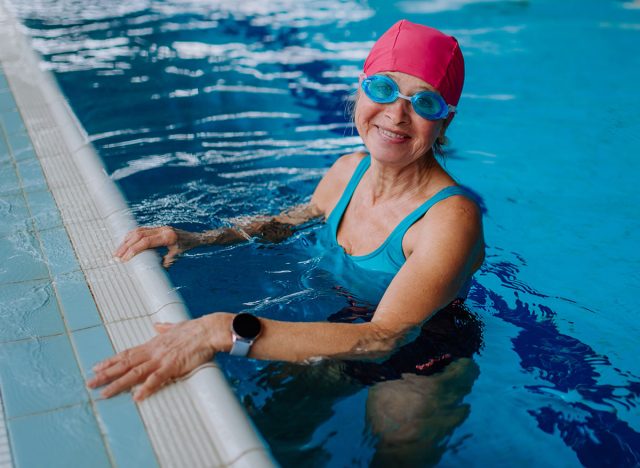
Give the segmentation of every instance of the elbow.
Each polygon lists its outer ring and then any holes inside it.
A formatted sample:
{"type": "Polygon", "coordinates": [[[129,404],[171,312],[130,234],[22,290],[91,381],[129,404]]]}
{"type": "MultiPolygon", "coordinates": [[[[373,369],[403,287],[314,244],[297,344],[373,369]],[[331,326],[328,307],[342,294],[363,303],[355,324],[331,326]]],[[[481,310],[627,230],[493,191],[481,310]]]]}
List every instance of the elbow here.
{"type": "Polygon", "coordinates": [[[387,357],[395,351],[398,347],[404,343],[407,331],[400,331],[386,327],[378,323],[372,322],[361,325],[366,328],[351,350],[350,354],[353,358],[360,359],[377,359],[387,357]]]}

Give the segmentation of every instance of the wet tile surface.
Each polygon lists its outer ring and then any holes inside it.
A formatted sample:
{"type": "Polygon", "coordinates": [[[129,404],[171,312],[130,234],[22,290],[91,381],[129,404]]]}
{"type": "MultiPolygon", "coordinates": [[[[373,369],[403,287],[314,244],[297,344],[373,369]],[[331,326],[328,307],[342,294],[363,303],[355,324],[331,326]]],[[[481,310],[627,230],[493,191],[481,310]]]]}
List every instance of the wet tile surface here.
{"type": "Polygon", "coordinates": [[[111,466],[97,423],[89,405],[82,404],[46,413],[9,420],[8,425],[14,459],[16,468],[41,467],[57,468],[80,467],[107,467],[111,466]]]}
{"type": "Polygon", "coordinates": [[[37,239],[35,233],[29,230],[19,230],[11,233],[10,235],[0,238],[0,284],[49,278],[49,273],[37,239]]]}
{"type": "Polygon", "coordinates": [[[47,190],[42,190],[40,191],[30,191],[26,194],[26,198],[33,221],[37,230],[44,230],[62,226],[62,221],[57,207],[51,193],[47,190]]]}
{"type": "Polygon", "coordinates": [[[0,164],[0,195],[18,192],[21,188],[20,184],[19,179],[16,172],[15,167],[12,161],[7,161],[0,164]]]}
{"type": "Polygon", "coordinates": [[[24,131],[22,132],[13,133],[7,135],[7,143],[10,150],[13,155],[15,160],[23,159],[26,157],[35,157],[35,153],[33,152],[33,148],[29,137],[24,131]]]}
{"type": "Polygon", "coordinates": [[[101,400],[96,403],[98,408],[100,421],[108,440],[111,451],[118,467],[153,467],[158,466],[152,447],[137,410],[129,394],[123,394],[108,400],[101,400]]]}
{"type": "Polygon", "coordinates": [[[77,261],[67,233],[64,227],[58,227],[38,232],[42,242],[44,254],[52,274],[56,276],[62,274],[74,271],[78,271],[80,267],[77,261]]]}
{"type": "Polygon", "coordinates": [[[23,230],[29,227],[29,214],[23,193],[14,193],[16,194],[7,195],[0,197],[0,237],[6,236],[14,232],[14,231],[23,230]]]}
{"type": "Polygon", "coordinates": [[[64,327],[53,288],[48,280],[43,281],[25,282],[16,284],[0,285],[0,324],[0,343],[35,337],[41,337],[64,333],[64,327]]]}
{"type": "MultiPolygon", "coordinates": [[[[103,326],[98,326],[74,332],[72,336],[73,341],[79,356],[80,366],[85,379],[91,378],[94,374],[92,369],[94,365],[111,356],[114,354],[114,350],[103,326]]],[[[91,390],[92,399],[100,399],[100,389],[91,390]]]]}
{"type": "Polygon", "coordinates": [[[24,127],[21,115],[17,109],[3,111],[0,115],[0,120],[2,123],[6,133],[10,135],[16,133],[24,131],[24,127]]]}
{"type": "Polygon", "coordinates": [[[97,391],[87,391],[85,381],[94,364],[113,354],[113,349],[63,223],[58,207],[49,190],[43,170],[5,77],[0,67],[0,386],[14,466],[18,468],[39,466],[54,467],[88,466],[155,467],[157,462],[145,428],[129,392],[111,400],[100,399],[97,391]]]}
{"type": "Polygon", "coordinates": [[[64,317],[70,330],[77,330],[85,328],[93,327],[102,323],[101,319],[99,315],[92,295],[86,283],[84,274],[80,271],[73,272],[54,277],[59,300],[64,317]]]}
{"type": "MultiPolygon", "coordinates": [[[[12,161],[8,145],[4,139],[4,135],[0,134],[0,164],[2,164],[12,161]]],[[[0,103],[2,98],[2,94],[0,92],[0,103]]]]}
{"type": "Polygon", "coordinates": [[[34,414],[87,401],[88,395],[67,335],[58,336],[0,344],[0,384],[5,405],[6,416],[10,418],[34,414]]]}
{"type": "Polygon", "coordinates": [[[48,188],[46,181],[39,162],[37,159],[24,159],[17,161],[17,167],[22,188],[25,192],[37,190],[47,190],[48,188]]]}
{"type": "Polygon", "coordinates": [[[17,109],[15,101],[13,97],[12,93],[5,89],[0,88],[0,111],[13,111],[17,109]]]}

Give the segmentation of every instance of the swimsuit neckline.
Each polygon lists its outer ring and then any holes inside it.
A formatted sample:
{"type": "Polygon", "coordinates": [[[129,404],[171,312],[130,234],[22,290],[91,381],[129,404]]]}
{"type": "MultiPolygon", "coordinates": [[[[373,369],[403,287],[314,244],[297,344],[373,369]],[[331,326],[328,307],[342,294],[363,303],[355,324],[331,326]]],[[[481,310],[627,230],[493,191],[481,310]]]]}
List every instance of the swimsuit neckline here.
{"type": "MultiPolygon", "coordinates": [[[[345,249],[338,241],[337,234],[344,215],[350,203],[354,193],[362,178],[370,166],[370,155],[368,155],[359,163],[365,166],[360,174],[354,174],[355,179],[355,185],[344,207],[340,216],[332,230],[333,232],[333,239],[336,245],[339,246],[344,255],[355,260],[365,260],[379,254],[386,246],[400,229],[404,227],[404,224],[427,204],[430,202],[444,191],[459,186],[455,185],[451,185],[443,188],[430,197],[413,210],[399,222],[386,238],[382,244],[369,253],[360,255],[354,255],[347,253],[345,249]]],[[[356,172],[359,170],[356,167],[356,172]]],[[[348,185],[344,188],[347,189],[348,185]]]]}

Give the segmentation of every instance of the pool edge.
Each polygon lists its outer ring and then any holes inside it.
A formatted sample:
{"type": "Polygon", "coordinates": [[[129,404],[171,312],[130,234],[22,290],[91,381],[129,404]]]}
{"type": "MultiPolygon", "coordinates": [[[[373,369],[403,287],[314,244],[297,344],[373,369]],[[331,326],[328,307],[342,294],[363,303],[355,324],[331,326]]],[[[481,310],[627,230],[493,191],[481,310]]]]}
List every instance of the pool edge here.
{"type": "MultiPolygon", "coordinates": [[[[138,406],[160,464],[165,466],[188,461],[190,466],[202,465],[202,459],[212,463],[211,454],[218,454],[215,464],[225,466],[272,466],[274,462],[269,451],[231,390],[221,370],[213,363],[201,367],[182,382],[168,387],[138,406]],[[184,419],[176,418],[175,406],[185,406],[185,412],[201,418],[207,433],[190,434],[184,419]],[[205,446],[197,457],[178,460],[174,457],[185,450],[185,438],[205,446]],[[172,421],[180,426],[181,434],[156,426],[172,421]]],[[[53,120],[68,151],[64,154],[50,154],[35,150],[57,204],[62,203],[56,193],[56,177],[65,177],[55,173],[58,160],[76,168],[82,177],[83,184],[108,232],[111,245],[136,224],[128,211],[128,207],[119,190],[106,173],[98,156],[74,113],[69,107],[52,75],[40,69],[38,56],[21,30],[22,26],[11,13],[8,3],[0,0],[0,16],[5,26],[2,35],[11,37],[12,50],[0,51],[0,59],[31,138],[45,138],[38,131],[39,122],[29,117],[29,112],[36,110],[34,104],[30,106],[28,92],[36,90],[44,96],[42,102],[38,101],[38,112],[45,110],[53,120]]],[[[186,307],[170,283],[159,263],[158,256],[152,252],[146,252],[124,266],[116,265],[103,254],[94,258],[82,257],[82,237],[90,228],[81,224],[71,226],[62,209],[64,225],[72,240],[84,274],[88,277],[97,270],[108,268],[115,272],[126,270],[125,282],[135,279],[143,305],[144,312],[127,316],[111,317],[92,286],[91,289],[101,314],[102,320],[117,351],[142,341],[152,330],[152,323],[158,321],[181,321],[188,318],[186,307]]],[[[121,291],[112,291],[116,296],[121,291]]]]}

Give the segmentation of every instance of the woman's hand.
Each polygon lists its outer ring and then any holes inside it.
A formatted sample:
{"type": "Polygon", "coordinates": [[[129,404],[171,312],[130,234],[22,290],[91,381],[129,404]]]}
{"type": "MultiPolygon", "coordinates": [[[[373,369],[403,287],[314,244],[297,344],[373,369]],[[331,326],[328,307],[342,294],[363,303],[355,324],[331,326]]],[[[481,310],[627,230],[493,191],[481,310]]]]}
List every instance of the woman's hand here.
{"type": "Polygon", "coordinates": [[[178,255],[200,244],[198,235],[190,232],[174,228],[170,226],[163,226],[161,227],[140,227],[129,232],[125,237],[122,243],[114,253],[114,257],[118,258],[123,261],[127,261],[139,253],[145,250],[160,247],[168,247],[168,252],[163,258],[163,267],[167,268],[172,265],[178,255]]]}
{"type": "Polygon", "coordinates": [[[149,396],[164,385],[187,374],[197,367],[211,360],[217,351],[222,351],[225,343],[230,340],[229,328],[223,326],[231,321],[224,317],[231,314],[218,313],[176,324],[156,324],[155,327],[159,334],[144,344],[126,350],[94,366],[95,377],[86,382],[89,389],[108,385],[100,394],[107,399],[138,384],[142,384],[132,397],[138,402],[149,396]]]}

